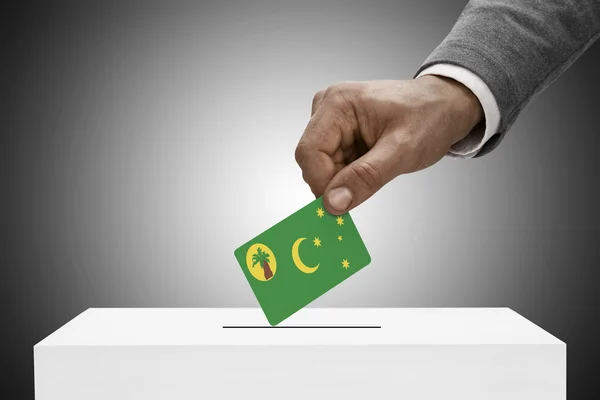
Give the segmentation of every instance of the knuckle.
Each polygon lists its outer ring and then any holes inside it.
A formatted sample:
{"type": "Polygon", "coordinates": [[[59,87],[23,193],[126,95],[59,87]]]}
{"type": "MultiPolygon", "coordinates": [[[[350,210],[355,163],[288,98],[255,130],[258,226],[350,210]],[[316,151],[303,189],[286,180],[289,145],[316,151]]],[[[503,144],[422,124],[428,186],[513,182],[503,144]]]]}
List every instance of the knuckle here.
{"type": "Polygon", "coordinates": [[[305,183],[309,184],[309,177],[307,175],[306,171],[303,170],[302,173],[302,177],[305,183]]]}
{"type": "Polygon", "coordinates": [[[344,114],[348,114],[354,111],[354,106],[357,102],[363,90],[361,82],[349,81],[344,81],[333,84],[327,87],[323,93],[322,101],[332,108],[340,111],[344,114]]]}
{"type": "Polygon", "coordinates": [[[379,169],[375,167],[370,163],[365,161],[361,161],[356,163],[352,169],[357,178],[361,181],[372,191],[380,189],[384,185],[384,180],[382,175],[379,169]]]}
{"type": "Polygon", "coordinates": [[[325,91],[326,90],[320,90],[314,94],[312,101],[313,107],[320,102],[323,97],[324,97],[325,91]]]}
{"type": "Polygon", "coordinates": [[[340,111],[345,114],[352,109],[351,104],[348,99],[350,97],[347,92],[341,89],[334,89],[327,95],[327,102],[331,107],[340,111]]]}
{"type": "Polygon", "coordinates": [[[334,96],[338,94],[342,91],[342,88],[343,84],[341,83],[336,83],[327,87],[324,92],[324,96],[327,97],[334,96]]]}
{"type": "Polygon", "coordinates": [[[336,94],[329,97],[329,102],[331,105],[333,107],[340,110],[344,109],[346,106],[346,101],[344,97],[341,93],[336,93],[336,94]]]}
{"type": "Polygon", "coordinates": [[[347,82],[338,82],[327,87],[324,92],[324,96],[328,98],[330,97],[334,98],[339,96],[342,95],[347,92],[348,88],[348,86],[347,82]]]}
{"type": "Polygon", "coordinates": [[[294,156],[296,161],[298,165],[302,166],[302,164],[305,158],[306,158],[307,150],[306,144],[303,143],[303,142],[299,142],[296,148],[294,156]]]}

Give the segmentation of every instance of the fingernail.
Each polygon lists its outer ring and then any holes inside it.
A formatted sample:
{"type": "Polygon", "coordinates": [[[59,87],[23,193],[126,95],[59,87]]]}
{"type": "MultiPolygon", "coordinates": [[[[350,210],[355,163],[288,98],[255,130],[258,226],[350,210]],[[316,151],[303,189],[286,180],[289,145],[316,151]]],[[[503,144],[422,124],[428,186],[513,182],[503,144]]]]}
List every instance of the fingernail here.
{"type": "Polygon", "coordinates": [[[352,201],[352,195],[349,189],[344,187],[339,187],[341,188],[336,188],[331,190],[329,194],[329,202],[332,208],[337,211],[342,212],[346,210],[350,205],[352,201]]]}

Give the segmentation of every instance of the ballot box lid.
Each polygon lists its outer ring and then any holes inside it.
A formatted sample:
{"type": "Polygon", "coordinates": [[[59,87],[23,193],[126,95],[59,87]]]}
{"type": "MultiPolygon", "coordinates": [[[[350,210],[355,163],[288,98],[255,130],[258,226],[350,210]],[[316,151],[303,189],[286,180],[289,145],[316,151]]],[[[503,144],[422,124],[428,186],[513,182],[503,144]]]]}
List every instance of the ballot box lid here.
{"type": "Polygon", "coordinates": [[[254,308],[92,308],[85,311],[40,342],[35,347],[52,346],[183,346],[260,345],[264,346],[281,345],[456,345],[517,344],[564,344],[562,342],[522,316],[507,308],[307,308],[301,310],[276,327],[271,327],[260,309],[254,308]]]}

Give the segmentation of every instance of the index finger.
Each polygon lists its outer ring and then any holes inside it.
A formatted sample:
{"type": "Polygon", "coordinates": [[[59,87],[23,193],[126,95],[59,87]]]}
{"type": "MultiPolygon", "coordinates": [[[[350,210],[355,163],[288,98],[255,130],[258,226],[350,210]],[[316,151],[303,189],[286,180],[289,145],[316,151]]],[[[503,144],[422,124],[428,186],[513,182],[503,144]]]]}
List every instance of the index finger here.
{"type": "Polygon", "coordinates": [[[314,195],[318,197],[323,194],[328,184],[335,175],[343,166],[343,159],[340,147],[341,139],[341,134],[340,129],[330,116],[320,108],[313,116],[309,122],[295,150],[295,158],[302,171],[303,178],[310,187],[314,195]]]}

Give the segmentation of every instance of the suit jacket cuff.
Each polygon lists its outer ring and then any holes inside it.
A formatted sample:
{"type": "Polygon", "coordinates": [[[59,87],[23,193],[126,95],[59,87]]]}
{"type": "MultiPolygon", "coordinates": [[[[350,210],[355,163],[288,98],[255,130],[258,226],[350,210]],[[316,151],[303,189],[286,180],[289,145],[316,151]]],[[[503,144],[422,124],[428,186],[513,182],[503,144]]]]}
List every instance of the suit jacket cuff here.
{"type": "Polygon", "coordinates": [[[487,84],[478,76],[472,72],[457,65],[440,63],[432,65],[421,71],[417,77],[425,75],[438,75],[453,79],[459,82],[469,89],[478,99],[483,109],[485,118],[485,124],[480,124],[471,131],[467,137],[453,145],[449,152],[448,156],[456,158],[472,158],[478,153],[486,142],[497,132],[500,122],[500,112],[496,99],[487,84]]]}

